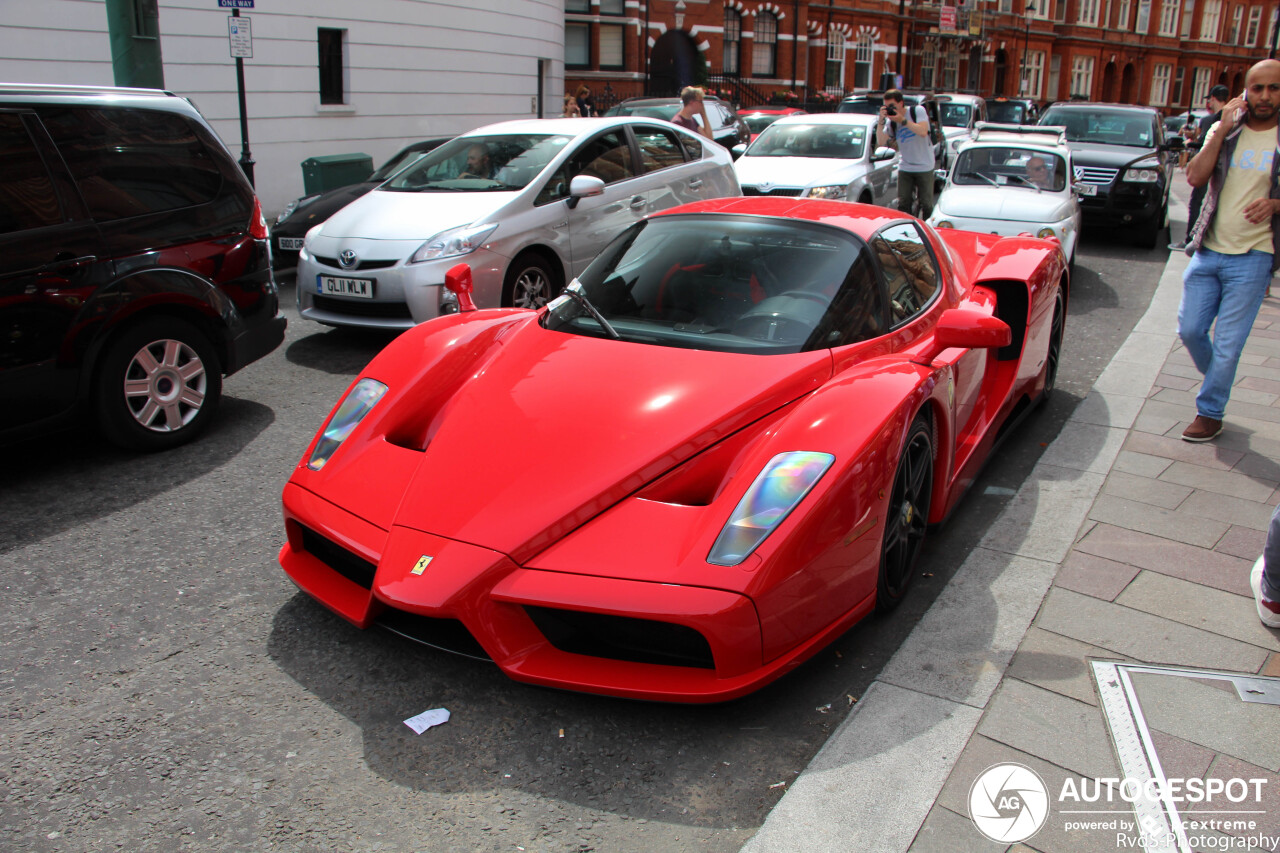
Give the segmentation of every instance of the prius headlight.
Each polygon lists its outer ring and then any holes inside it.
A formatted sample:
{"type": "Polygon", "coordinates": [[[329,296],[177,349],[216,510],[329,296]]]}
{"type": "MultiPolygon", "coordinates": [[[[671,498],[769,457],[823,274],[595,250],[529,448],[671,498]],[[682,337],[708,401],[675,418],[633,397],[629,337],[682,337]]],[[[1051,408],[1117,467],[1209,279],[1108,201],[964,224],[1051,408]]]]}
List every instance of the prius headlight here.
{"type": "Polygon", "coordinates": [[[321,470],[332,455],[384,395],[388,389],[386,385],[375,380],[366,378],[360,380],[343,399],[318,440],[306,466],[313,470],[321,470]]]}
{"type": "Polygon", "coordinates": [[[471,253],[478,249],[497,227],[496,223],[466,226],[443,231],[431,238],[418,248],[410,258],[408,263],[415,263],[463,256],[471,253]]]}
{"type": "Polygon", "coordinates": [[[771,459],[738,503],[716,540],[707,558],[707,563],[734,567],[746,559],[787,517],[831,466],[836,457],[828,453],[798,451],[779,454],[771,459]]]}

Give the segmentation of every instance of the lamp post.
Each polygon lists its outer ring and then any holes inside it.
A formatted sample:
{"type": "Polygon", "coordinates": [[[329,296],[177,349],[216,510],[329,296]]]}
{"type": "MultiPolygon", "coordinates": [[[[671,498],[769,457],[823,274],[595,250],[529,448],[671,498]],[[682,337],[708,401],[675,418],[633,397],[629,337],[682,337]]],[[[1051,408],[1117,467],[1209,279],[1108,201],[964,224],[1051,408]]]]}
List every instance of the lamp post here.
{"type": "Polygon", "coordinates": [[[1020,73],[1019,96],[1025,95],[1028,87],[1028,83],[1026,75],[1027,71],[1027,57],[1029,46],[1029,31],[1032,19],[1036,11],[1036,6],[1034,2],[1028,2],[1025,8],[1024,15],[1024,45],[1020,73]]]}

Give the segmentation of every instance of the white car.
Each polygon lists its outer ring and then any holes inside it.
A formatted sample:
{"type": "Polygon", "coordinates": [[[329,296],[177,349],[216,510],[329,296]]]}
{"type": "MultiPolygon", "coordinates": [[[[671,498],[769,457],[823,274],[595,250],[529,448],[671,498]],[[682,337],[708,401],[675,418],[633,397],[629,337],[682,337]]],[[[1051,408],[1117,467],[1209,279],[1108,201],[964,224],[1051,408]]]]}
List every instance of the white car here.
{"type": "Polygon", "coordinates": [[[947,144],[947,163],[954,163],[959,147],[973,138],[978,124],[987,120],[985,99],[974,95],[953,93],[936,95],[940,119],[947,144]]]}
{"type": "Polygon", "coordinates": [[[928,221],[931,226],[1012,236],[1024,233],[1058,240],[1068,261],[1073,264],[1081,226],[1081,209],[1073,182],[1072,158],[1063,127],[980,124],[972,141],[960,147],[943,190],[928,221]]]}
{"type": "Polygon", "coordinates": [[[886,206],[897,197],[898,154],[893,148],[875,148],[875,116],[850,113],[829,114],[792,116],[778,120],[765,129],[745,150],[734,164],[744,195],[794,196],[845,200],[886,206]]]}
{"type": "Polygon", "coordinates": [[[440,146],[307,233],[297,267],[298,308],[302,317],[327,325],[401,330],[458,308],[455,296],[443,287],[447,271],[461,262],[471,267],[477,307],[539,307],[551,299],[618,234],[646,215],[688,202],[741,194],[727,149],[666,122],[637,117],[513,120],[477,129],[440,146]]]}

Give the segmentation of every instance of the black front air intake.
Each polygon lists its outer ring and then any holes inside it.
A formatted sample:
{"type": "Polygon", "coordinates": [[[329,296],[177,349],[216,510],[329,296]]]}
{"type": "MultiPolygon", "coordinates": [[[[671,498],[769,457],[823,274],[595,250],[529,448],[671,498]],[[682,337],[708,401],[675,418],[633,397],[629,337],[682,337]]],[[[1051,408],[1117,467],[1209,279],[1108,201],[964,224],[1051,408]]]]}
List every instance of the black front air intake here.
{"type": "Polygon", "coordinates": [[[555,648],[565,652],[629,662],[714,669],[714,659],[708,642],[698,631],[683,625],[644,619],[526,605],[525,609],[537,628],[555,648]]]}
{"type": "Polygon", "coordinates": [[[367,590],[371,589],[377,566],[307,527],[300,525],[302,531],[303,549],[347,579],[367,590]]]}

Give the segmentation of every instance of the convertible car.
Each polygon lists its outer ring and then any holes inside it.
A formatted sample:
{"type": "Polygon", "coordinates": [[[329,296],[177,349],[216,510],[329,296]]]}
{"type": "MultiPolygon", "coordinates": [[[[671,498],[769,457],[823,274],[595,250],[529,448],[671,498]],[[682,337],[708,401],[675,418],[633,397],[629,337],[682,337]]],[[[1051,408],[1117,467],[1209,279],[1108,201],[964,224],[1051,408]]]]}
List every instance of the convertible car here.
{"type": "Polygon", "coordinates": [[[471,310],[469,267],[457,265],[447,275],[455,311],[402,333],[358,376],[304,454],[283,492],[287,541],[279,561],[298,587],[359,628],[380,625],[425,643],[488,659],[518,681],[623,697],[694,703],[739,697],[788,672],[874,610],[891,610],[909,590],[927,527],[945,519],[1007,427],[1053,389],[1067,308],[1067,262],[1057,241],[950,231],[942,233],[892,210],[829,200],[739,197],[684,205],[635,224],[613,241],[560,296],[540,309],[471,310]]]}

